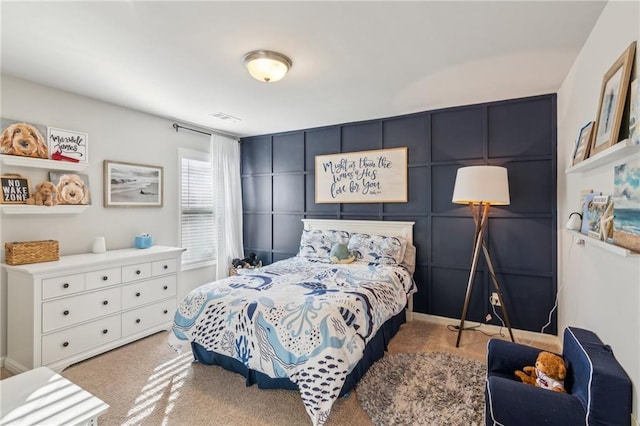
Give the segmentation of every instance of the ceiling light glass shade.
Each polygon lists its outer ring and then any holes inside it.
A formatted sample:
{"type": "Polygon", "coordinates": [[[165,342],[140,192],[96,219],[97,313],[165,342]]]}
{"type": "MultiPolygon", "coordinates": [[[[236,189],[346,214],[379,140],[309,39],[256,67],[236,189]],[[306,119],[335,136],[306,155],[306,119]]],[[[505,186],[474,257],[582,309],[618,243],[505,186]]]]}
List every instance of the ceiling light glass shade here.
{"type": "Polygon", "coordinates": [[[292,65],[291,60],[286,56],[276,52],[262,50],[250,52],[243,57],[243,62],[251,76],[260,81],[269,83],[281,80],[286,74],[292,65]]]}
{"type": "Polygon", "coordinates": [[[460,204],[477,203],[483,202],[493,205],[509,205],[510,201],[507,170],[505,167],[497,166],[472,166],[468,167],[463,167],[458,169],[453,193],[452,202],[460,204]]]}

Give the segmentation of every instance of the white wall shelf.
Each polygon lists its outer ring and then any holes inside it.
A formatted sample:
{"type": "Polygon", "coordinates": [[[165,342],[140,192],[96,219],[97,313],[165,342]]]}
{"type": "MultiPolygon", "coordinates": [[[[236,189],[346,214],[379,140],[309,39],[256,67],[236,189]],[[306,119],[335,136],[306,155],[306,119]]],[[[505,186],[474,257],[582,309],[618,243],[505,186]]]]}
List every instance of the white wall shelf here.
{"type": "Polygon", "coordinates": [[[0,210],[5,214],[19,214],[23,215],[44,214],[76,214],[81,213],[90,205],[66,205],[46,206],[42,206],[19,204],[0,204],[0,210]]]}
{"type": "Polygon", "coordinates": [[[597,247],[608,251],[623,257],[636,256],[640,256],[640,254],[633,252],[628,249],[590,237],[586,235],[576,231],[568,230],[569,234],[573,236],[574,242],[581,244],[577,241],[582,241],[584,244],[596,246],[597,247]]]}
{"type": "Polygon", "coordinates": [[[59,170],[80,171],[85,169],[88,165],[88,163],[61,161],[54,160],[8,155],[0,155],[0,158],[3,165],[11,166],[46,169],[59,170]]]}
{"type": "Polygon", "coordinates": [[[616,161],[635,153],[640,153],[640,145],[633,145],[628,138],[617,143],[603,151],[565,170],[565,174],[575,173],[579,173],[588,171],[616,161]]]}

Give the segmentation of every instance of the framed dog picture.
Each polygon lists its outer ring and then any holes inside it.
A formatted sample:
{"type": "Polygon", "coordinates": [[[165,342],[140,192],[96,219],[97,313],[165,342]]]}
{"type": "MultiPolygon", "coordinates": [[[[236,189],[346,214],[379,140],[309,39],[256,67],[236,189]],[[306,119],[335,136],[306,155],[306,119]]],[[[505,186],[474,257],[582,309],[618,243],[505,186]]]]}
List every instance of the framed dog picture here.
{"type": "Polygon", "coordinates": [[[47,130],[46,126],[9,119],[4,118],[0,118],[0,126],[2,130],[0,138],[0,154],[20,156],[36,158],[48,159],[49,155],[46,141],[43,135],[47,135],[47,130]]]}
{"type": "Polygon", "coordinates": [[[0,177],[0,181],[2,192],[2,196],[0,200],[1,204],[26,204],[30,194],[29,187],[30,189],[30,183],[28,178],[17,175],[4,175],[0,177]]]}
{"type": "Polygon", "coordinates": [[[162,207],[163,201],[163,168],[159,166],[153,166],[104,160],[104,207],[162,207]]]}
{"type": "Polygon", "coordinates": [[[90,205],[91,203],[89,180],[87,175],[73,172],[57,171],[49,171],[49,181],[53,183],[57,189],[57,205],[90,205]]]}

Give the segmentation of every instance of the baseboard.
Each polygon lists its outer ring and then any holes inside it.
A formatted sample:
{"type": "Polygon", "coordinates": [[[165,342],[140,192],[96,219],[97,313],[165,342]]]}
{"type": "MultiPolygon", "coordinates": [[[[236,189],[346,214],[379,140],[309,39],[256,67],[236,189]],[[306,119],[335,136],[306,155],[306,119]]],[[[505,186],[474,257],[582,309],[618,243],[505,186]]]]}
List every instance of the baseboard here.
{"type": "Polygon", "coordinates": [[[18,374],[29,370],[31,369],[27,367],[15,361],[14,361],[10,358],[6,358],[4,361],[4,368],[13,374],[18,374]]]}
{"type": "MultiPolygon", "coordinates": [[[[537,342],[545,344],[554,345],[559,349],[561,346],[561,341],[558,336],[518,329],[512,329],[516,341],[520,343],[529,344],[532,342],[537,342]]],[[[452,325],[459,326],[460,320],[415,312],[413,312],[413,320],[429,322],[444,325],[452,325]]],[[[489,333],[498,333],[501,327],[495,325],[482,323],[482,327],[489,333]]],[[[478,324],[477,322],[469,321],[464,322],[470,326],[474,326],[478,324]]],[[[504,327],[502,327],[502,332],[506,331],[504,327]]]]}

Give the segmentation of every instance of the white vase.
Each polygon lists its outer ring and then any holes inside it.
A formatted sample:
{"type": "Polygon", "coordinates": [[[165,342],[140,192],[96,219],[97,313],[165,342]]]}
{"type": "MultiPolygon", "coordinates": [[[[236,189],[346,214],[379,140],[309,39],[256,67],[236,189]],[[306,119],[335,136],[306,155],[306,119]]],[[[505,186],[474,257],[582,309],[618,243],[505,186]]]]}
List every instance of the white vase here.
{"type": "Polygon", "coordinates": [[[106,246],[105,237],[95,237],[93,245],[93,253],[100,254],[100,253],[104,253],[106,250],[106,246]]]}

